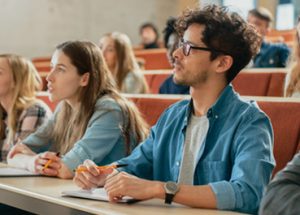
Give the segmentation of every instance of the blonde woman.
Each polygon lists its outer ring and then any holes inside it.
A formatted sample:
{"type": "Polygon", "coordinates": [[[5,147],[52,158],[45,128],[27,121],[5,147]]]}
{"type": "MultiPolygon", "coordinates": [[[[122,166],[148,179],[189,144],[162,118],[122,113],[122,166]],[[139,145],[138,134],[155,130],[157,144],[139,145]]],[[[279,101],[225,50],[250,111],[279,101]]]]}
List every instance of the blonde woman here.
{"type": "Polygon", "coordinates": [[[136,145],[146,137],[148,131],[147,127],[133,104],[122,97],[116,88],[115,83],[104,61],[99,47],[91,42],[74,41],[70,41],[59,45],[53,55],[51,62],[52,69],[47,78],[49,91],[51,100],[56,102],[61,101],[52,118],[47,124],[12,149],[9,155],[11,165],[18,165],[31,171],[50,176],[56,176],[62,178],[72,178],[74,169],[86,159],[90,159],[100,165],[108,164],[116,160],[129,154],[136,145]],[[58,151],[61,156],[58,156],[58,151]]]}
{"type": "Polygon", "coordinates": [[[287,75],[285,87],[285,96],[288,97],[293,97],[300,98],[300,17],[298,17],[298,23],[296,29],[297,27],[296,39],[294,53],[294,58],[293,60],[295,61],[290,71],[287,75]]]}
{"type": "Polygon", "coordinates": [[[144,76],[140,70],[134,55],[129,37],[127,35],[117,32],[113,32],[105,35],[100,39],[99,44],[106,62],[116,81],[118,87],[121,92],[126,93],[147,93],[148,89],[144,76]]]}
{"type": "Polygon", "coordinates": [[[12,54],[2,54],[0,57],[0,137],[1,161],[5,162],[9,150],[19,141],[21,141],[45,122],[50,117],[51,113],[50,109],[41,101],[37,100],[35,96],[36,92],[41,86],[41,81],[35,68],[30,61],[20,56],[12,54]]]}

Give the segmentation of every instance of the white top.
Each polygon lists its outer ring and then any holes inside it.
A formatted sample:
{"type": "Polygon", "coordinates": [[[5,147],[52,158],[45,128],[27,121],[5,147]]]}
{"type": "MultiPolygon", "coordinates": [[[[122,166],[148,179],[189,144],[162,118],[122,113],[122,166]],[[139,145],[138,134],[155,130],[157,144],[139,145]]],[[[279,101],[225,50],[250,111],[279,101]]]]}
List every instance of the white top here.
{"type": "Polygon", "coordinates": [[[145,93],[144,90],[144,86],[145,82],[144,79],[144,75],[139,71],[134,71],[129,73],[128,73],[124,80],[123,81],[122,89],[122,93],[133,93],[131,94],[145,93]]]}

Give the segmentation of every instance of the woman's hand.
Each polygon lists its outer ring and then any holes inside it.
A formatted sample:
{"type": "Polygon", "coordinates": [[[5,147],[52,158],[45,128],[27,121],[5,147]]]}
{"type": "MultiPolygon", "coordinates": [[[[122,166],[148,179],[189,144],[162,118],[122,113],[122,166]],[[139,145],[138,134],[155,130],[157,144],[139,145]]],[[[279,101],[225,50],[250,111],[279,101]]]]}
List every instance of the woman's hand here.
{"type": "Polygon", "coordinates": [[[58,176],[59,172],[60,169],[62,165],[61,162],[61,158],[55,152],[51,152],[47,151],[48,152],[41,153],[36,155],[32,157],[31,161],[29,163],[28,169],[33,172],[38,173],[49,176],[58,176]]]}
{"type": "Polygon", "coordinates": [[[12,148],[9,152],[7,158],[8,159],[12,159],[15,155],[21,153],[19,154],[33,155],[37,154],[33,152],[29,147],[22,143],[17,143],[16,145],[12,147],[12,148]]]}

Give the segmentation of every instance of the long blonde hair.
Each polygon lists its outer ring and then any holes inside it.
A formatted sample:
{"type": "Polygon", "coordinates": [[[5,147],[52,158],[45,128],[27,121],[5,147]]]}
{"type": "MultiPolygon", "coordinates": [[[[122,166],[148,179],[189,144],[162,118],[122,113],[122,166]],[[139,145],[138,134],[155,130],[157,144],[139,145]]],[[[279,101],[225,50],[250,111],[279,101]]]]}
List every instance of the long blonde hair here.
{"type": "MultiPolygon", "coordinates": [[[[287,86],[285,92],[285,97],[290,97],[292,96],[294,92],[300,92],[300,36],[298,32],[299,31],[297,31],[294,44],[294,51],[292,61],[292,66],[290,71],[288,75],[287,74],[288,81],[287,86]]],[[[300,16],[298,19],[298,25],[300,25],[300,16]]]]}
{"type": "Polygon", "coordinates": [[[89,81],[87,86],[81,88],[78,95],[79,103],[79,107],[74,111],[67,102],[62,101],[60,110],[57,116],[53,131],[53,135],[56,146],[60,153],[64,154],[72,148],[75,142],[79,140],[83,135],[87,127],[88,122],[95,110],[94,108],[97,101],[100,98],[107,95],[114,99],[119,105],[123,115],[124,123],[120,125],[125,140],[126,148],[126,153],[130,154],[130,143],[133,137],[137,143],[142,141],[148,134],[148,127],[136,107],[119,93],[115,84],[115,82],[105,62],[99,47],[93,43],[81,41],[68,41],[57,46],[57,50],[61,51],[70,58],[71,62],[77,69],[78,74],[82,75],[89,72],[89,81]]]}
{"type": "MultiPolygon", "coordinates": [[[[131,42],[128,36],[125,34],[118,32],[114,32],[106,34],[105,33],[104,37],[108,37],[112,39],[114,41],[116,52],[117,58],[116,71],[116,80],[119,90],[121,90],[123,86],[124,80],[128,74],[128,73],[133,72],[137,72],[135,73],[141,72],[134,54],[132,47],[131,42]]],[[[143,82],[143,88],[141,93],[147,93],[148,89],[148,87],[145,79],[144,77],[141,81],[143,82]]]]}
{"type": "Polygon", "coordinates": [[[0,105],[0,135],[2,140],[5,134],[4,115],[7,114],[7,119],[8,135],[7,139],[8,143],[13,143],[17,128],[17,122],[19,117],[23,110],[24,110],[36,102],[36,92],[41,89],[42,82],[40,77],[37,71],[32,63],[28,60],[23,57],[17,55],[11,54],[1,54],[0,58],[4,58],[7,59],[10,68],[13,76],[14,86],[12,101],[11,102],[13,105],[10,110],[6,113],[4,112],[4,108],[0,105]]]}

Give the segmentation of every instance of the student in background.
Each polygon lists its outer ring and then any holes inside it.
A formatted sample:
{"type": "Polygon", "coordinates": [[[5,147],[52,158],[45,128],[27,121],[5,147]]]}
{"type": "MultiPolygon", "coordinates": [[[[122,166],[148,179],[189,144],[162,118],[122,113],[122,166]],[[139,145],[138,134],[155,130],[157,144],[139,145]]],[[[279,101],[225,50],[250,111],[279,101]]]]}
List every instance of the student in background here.
{"type": "Polygon", "coordinates": [[[300,15],[298,18],[298,23],[296,27],[296,38],[294,52],[294,56],[293,58],[294,62],[291,69],[287,75],[285,85],[285,91],[284,95],[287,97],[293,97],[300,98],[300,15]]]}
{"type": "MultiPolygon", "coordinates": [[[[179,40],[179,36],[177,33],[176,28],[175,30],[176,19],[175,17],[171,17],[167,20],[167,24],[163,32],[164,32],[164,40],[165,46],[167,49],[167,54],[170,65],[173,67],[175,60],[173,56],[173,52],[176,50],[179,40]]],[[[176,84],[173,79],[174,79],[173,74],[172,74],[164,81],[160,87],[159,92],[161,94],[189,94],[189,86],[185,86],[176,84]]]]}
{"type": "MultiPolygon", "coordinates": [[[[277,67],[286,67],[288,59],[290,52],[289,48],[283,43],[274,43],[268,42],[263,39],[260,49],[260,51],[254,58],[251,66],[256,68],[277,67]]],[[[258,7],[260,8],[253,9],[249,11],[247,19],[248,23],[254,26],[258,32],[264,39],[270,30],[271,24],[273,17],[270,11],[262,7],[258,7]]]]}
{"type": "Polygon", "coordinates": [[[116,81],[118,87],[121,92],[126,93],[147,93],[148,89],[146,81],[138,65],[132,49],[131,43],[129,38],[127,35],[117,32],[113,32],[105,35],[100,39],[99,44],[106,62],[116,81]]]}
{"type": "Polygon", "coordinates": [[[263,190],[268,183],[275,164],[273,153],[273,136],[272,127],[269,119],[259,108],[255,102],[243,100],[234,90],[230,83],[257,52],[261,41],[253,27],[249,25],[236,13],[231,13],[224,7],[211,5],[201,9],[197,8],[185,11],[178,21],[177,29],[182,38],[177,49],[172,53],[175,59],[174,78],[177,82],[190,86],[190,92],[192,99],[178,102],[167,109],[161,116],[156,125],[152,127],[149,137],[133,151],[131,155],[116,162],[120,164],[129,164],[116,175],[112,174],[106,178],[108,171],[103,172],[98,170],[91,161],[87,161],[83,164],[89,171],[76,173],[74,181],[81,188],[87,189],[97,186],[104,186],[111,201],[116,201],[123,196],[130,196],[137,199],[150,199],[154,198],[165,199],[165,203],[171,204],[173,200],[178,203],[193,207],[204,208],[216,208],[224,210],[234,210],[246,213],[257,213],[263,190]]]}
{"type": "Polygon", "coordinates": [[[143,23],[145,24],[141,25],[139,31],[141,39],[141,48],[144,49],[148,49],[161,48],[161,46],[159,40],[159,34],[156,26],[152,23],[143,23]]]}
{"type": "Polygon", "coordinates": [[[101,54],[100,48],[90,42],[70,41],[58,45],[52,57],[51,64],[52,68],[47,78],[49,91],[51,100],[57,102],[61,101],[54,114],[51,120],[12,149],[8,156],[8,163],[14,166],[25,168],[31,171],[50,176],[56,176],[62,178],[72,178],[74,169],[86,159],[90,159],[100,165],[108,164],[129,154],[136,145],[146,137],[147,133],[147,128],[135,106],[124,98],[120,94],[101,54]],[[62,158],[56,154],[59,151],[62,158]],[[51,164],[45,168],[46,163],[51,164]]]}
{"type": "Polygon", "coordinates": [[[300,214],[300,204],[299,206],[300,198],[300,152],[294,156],[292,161],[288,163],[286,167],[282,171],[278,172],[274,178],[267,187],[262,200],[260,206],[259,214],[264,215],[296,215],[300,214]]]}
{"type": "Polygon", "coordinates": [[[40,126],[50,117],[51,112],[46,104],[36,98],[36,93],[41,87],[41,80],[36,69],[30,61],[20,56],[12,54],[1,54],[0,57],[0,139],[1,161],[5,163],[8,151],[18,142],[21,141],[36,130],[40,126]]]}

